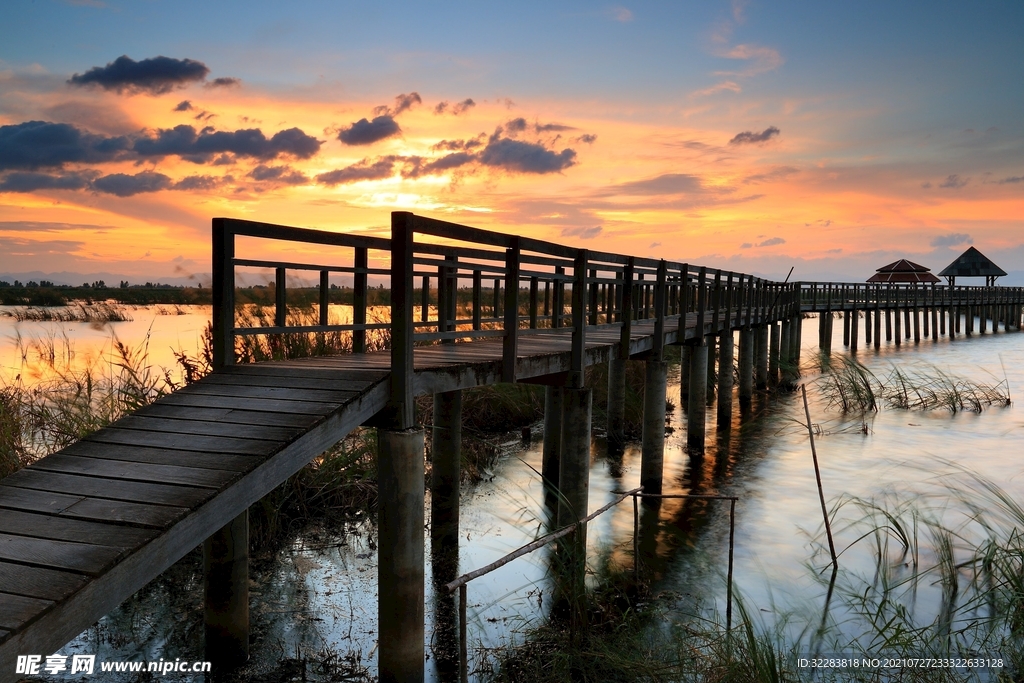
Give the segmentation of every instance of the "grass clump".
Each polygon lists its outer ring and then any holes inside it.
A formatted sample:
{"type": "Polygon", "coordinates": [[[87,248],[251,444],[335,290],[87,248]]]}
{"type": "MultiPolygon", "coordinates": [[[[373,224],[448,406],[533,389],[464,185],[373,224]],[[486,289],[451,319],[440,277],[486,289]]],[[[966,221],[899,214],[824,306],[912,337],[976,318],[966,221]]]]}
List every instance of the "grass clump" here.
{"type": "Polygon", "coordinates": [[[832,358],[822,357],[823,376],[816,382],[820,391],[827,401],[827,408],[850,412],[877,412],[882,402],[893,408],[908,410],[948,410],[953,413],[964,411],[979,412],[985,407],[994,405],[1007,406],[1011,403],[1007,381],[989,384],[951,375],[935,367],[925,366],[906,368],[894,365],[885,379],[880,379],[873,372],[853,358],[846,356],[839,356],[832,358]]]}

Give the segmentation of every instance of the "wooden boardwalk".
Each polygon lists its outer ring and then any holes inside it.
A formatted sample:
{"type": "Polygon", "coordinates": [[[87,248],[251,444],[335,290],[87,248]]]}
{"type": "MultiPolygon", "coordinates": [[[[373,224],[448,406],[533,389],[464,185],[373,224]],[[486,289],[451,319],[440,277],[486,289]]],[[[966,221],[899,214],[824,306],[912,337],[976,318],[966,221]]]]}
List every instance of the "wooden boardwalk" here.
{"type": "MultiPolygon", "coordinates": [[[[18,654],[51,655],[320,454],[365,423],[409,431],[411,397],[509,381],[532,382],[581,388],[585,366],[640,357],[663,363],[663,346],[690,342],[699,347],[715,334],[726,340],[731,364],[732,330],[761,329],[757,366],[767,366],[768,324],[783,323],[783,349],[798,348],[800,312],[878,309],[894,301],[901,307],[937,301],[900,291],[831,284],[774,283],[747,275],[582,250],[476,230],[404,214],[394,214],[392,242],[221,219],[214,220],[214,373],[0,481],[0,681],[10,679],[18,654]],[[233,364],[239,338],[253,334],[339,332],[350,334],[355,353],[257,364],[233,364]],[[233,251],[235,234],[352,248],[351,265],[308,265],[238,259],[233,251]],[[276,268],[274,328],[240,328],[234,301],[236,267],[276,268]],[[289,326],[285,269],[315,270],[320,272],[320,325],[289,326]],[[354,320],[345,324],[328,324],[330,276],[339,272],[353,277],[354,320]],[[367,323],[368,275],[390,276],[392,324],[367,323]],[[366,353],[368,332],[387,328],[394,335],[390,351],[366,353]],[[471,248],[413,243],[413,231],[473,243],[471,248]],[[370,267],[366,252],[390,250],[391,270],[370,267]],[[472,282],[472,310],[459,309],[460,278],[472,282]],[[413,282],[422,281],[417,317],[413,282]],[[495,283],[489,294],[482,287],[484,275],[495,283]],[[436,314],[428,314],[436,292],[436,314]]],[[[992,299],[962,288],[939,302],[985,304],[1020,327],[1021,291],[992,288],[992,299]]],[[[741,337],[741,362],[749,392],[754,338],[741,337]]]]}
{"type": "MultiPolygon", "coordinates": [[[[0,680],[10,674],[17,654],[51,654],[98,620],[213,533],[315,457],[383,409],[388,401],[389,352],[228,366],[11,475],[0,481],[0,680]]],[[[502,346],[499,340],[418,348],[414,351],[417,393],[452,390],[499,382],[502,374],[502,346]]],[[[522,340],[516,374],[523,379],[569,371],[571,330],[554,330],[522,340]]],[[[619,344],[619,328],[592,329],[587,344],[588,364],[605,362],[619,344]]],[[[645,323],[633,327],[629,351],[637,355],[650,348],[654,325],[645,323]]],[[[670,342],[678,336],[678,315],[668,319],[670,342]]],[[[696,318],[691,314],[689,332],[695,334],[696,318]]]]}

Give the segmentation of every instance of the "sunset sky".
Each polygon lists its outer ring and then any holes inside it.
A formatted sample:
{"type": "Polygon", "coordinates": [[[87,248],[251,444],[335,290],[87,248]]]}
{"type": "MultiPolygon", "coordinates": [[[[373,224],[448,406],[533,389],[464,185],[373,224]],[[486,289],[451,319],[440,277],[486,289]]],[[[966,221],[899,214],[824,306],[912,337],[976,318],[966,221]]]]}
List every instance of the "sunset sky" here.
{"type": "Polygon", "coordinates": [[[398,209],[579,246],[698,263],[782,278],[794,266],[793,279],[865,279],[889,260],[905,257],[940,270],[971,243],[1024,282],[1024,2],[660,2],[594,3],[230,2],[83,0],[5,0],[0,30],[0,273],[117,273],[135,282],[210,272],[210,218],[229,216],[334,230],[387,235],[390,211],[398,209]]]}

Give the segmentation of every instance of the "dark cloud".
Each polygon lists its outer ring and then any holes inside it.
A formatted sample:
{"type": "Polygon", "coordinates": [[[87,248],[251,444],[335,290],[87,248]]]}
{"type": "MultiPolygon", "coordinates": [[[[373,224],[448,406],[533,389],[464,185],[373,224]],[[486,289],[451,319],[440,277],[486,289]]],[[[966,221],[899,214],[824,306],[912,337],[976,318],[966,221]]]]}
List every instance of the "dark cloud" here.
{"type": "Polygon", "coordinates": [[[118,173],[100,177],[93,181],[92,188],[98,192],[115,195],[119,197],[128,197],[136,194],[154,192],[171,188],[173,184],[169,177],[161,173],[150,171],[144,171],[134,175],[118,173]]]}
{"type": "Polygon", "coordinates": [[[761,247],[766,247],[778,245],[786,243],[786,240],[780,237],[773,237],[757,244],[756,246],[761,247]]]}
{"type": "Polygon", "coordinates": [[[273,166],[259,165],[247,175],[257,181],[266,181],[277,182],[292,185],[307,183],[309,179],[302,173],[294,170],[288,166],[273,166]]]}
{"type": "Polygon", "coordinates": [[[394,118],[388,114],[375,117],[371,122],[364,118],[354,123],[348,128],[341,131],[338,136],[339,140],[348,145],[367,145],[400,134],[401,130],[394,118]]]}
{"type": "Polygon", "coordinates": [[[743,242],[740,246],[741,249],[748,249],[752,248],[752,244],[748,242],[744,243],[743,242]]]}
{"type": "Polygon", "coordinates": [[[743,183],[754,184],[766,182],[771,182],[784,179],[801,171],[799,169],[791,166],[781,166],[772,169],[763,173],[754,174],[743,178],[743,183]]]}
{"type": "Polygon", "coordinates": [[[541,174],[561,171],[576,164],[576,151],[567,148],[558,153],[539,143],[531,143],[505,138],[493,137],[478,157],[481,164],[488,166],[502,168],[508,171],[541,174]]]}
{"type": "Polygon", "coordinates": [[[451,106],[448,101],[439,102],[434,108],[434,113],[439,115],[448,112],[456,116],[461,115],[476,105],[475,100],[468,98],[451,106]]]}
{"type": "Polygon", "coordinates": [[[234,163],[234,159],[228,154],[221,154],[212,161],[212,165],[216,166],[223,165],[230,165],[234,163]]]}
{"type": "Polygon", "coordinates": [[[216,116],[216,114],[209,112],[204,110],[193,117],[195,121],[208,121],[212,118],[216,116]]]}
{"type": "Polygon", "coordinates": [[[40,190],[81,190],[89,186],[91,179],[95,174],[86,172],[71,173],[60,175],[53,175],[35,172],[16,172],[6,175],[0,182],[0,192],[23,193],[28,193],[40,190]]]}
{"type": "Polygon", "coordinates": [[[503,128],[498,128],[498,134],[503,131],[511,135],[514,135],[523,132],[527,129],[528,124],[525,118],[520,117],[511,120],[506,123],[503,128]]]}
{"type": "Polygon", "coordinates": [[[1024,176],[1018,176],[1016,177],[1009,177],[995,181],[999,184],[1014,184],[1024,182],[1024,176]]]}
{"type": "Polygon", "coordinates": [[[577,237],[584,240],[596,238],[602,231],[602,226],[594,226],[590,227],[579,226],[575,226],[561,229],[561,237],[577,237]]]}
{"type": "Polygon", "coordinates": [[[447,151],[470,150],[483,146],[486,135],[481,134],[477,137],[466,140],[443,140],[433,145],[431,149],[437,151],[447,151]]]}
{"type": "Polygon", "coordinates": [[[691,174],[666,174],[649,179],[620,184],[610,188],[609,194],[619,194],[653,196],[660,195],[671,195],[703,192],[703,187],[699,177],[691,174]]]}
{"type": "Polygon", "coordinates": [[[927,181],[926,181],[921,184],[922,189],[930,189],[932,186],[931,182],[927,181]]]}
{"type": "Polygon", "coordinates": [[[959,189],[965,186],[969,183],[970,179],[962,179],[958,174],[950,174],[944,181],[939,184],[939,188],[955,189],[959,189]]]}
{"type": "Polygon", "coordinates": [[[930,242],[930,246],[935,247],[947,247],[973,243],[973,239],[970,234],[962,233],[950,233],[952,234],[940,235],[933,238],[930,242]]]}
{"type": "Polygon", "coordinates": [[[595,142],[597,138],[597,134],[584,134],[572,140],[575,142],[587,144],[591,144],[595,142]]]}
{"type": "Polygon", "coordinates": [[[215,189],[227,182],[232,182],[233,176],[226,176],[222,179],[215,176],[199,175],[193,175],[182,179],[173,185],[171,189],[183,191],[188,191],[195,190],[206,191],[215,189]]]}
{"type": "Polygon", "coordinates": [[[196,163],[205,163],[215,155],[229,153],[238,156],[268,160],[283,155],[289,155],[302,159],[310,158],[318,152],[322,142],[296,128],[281,131],[268,139],[260,129],[243,129],[235,131],[215,131],[209,127],[197,132],[193,126],[179,125],[172,129],[159,129],[155,137],[140,138],[134,142],[133,150],[141,156],[163,156],[176,155],[196,163]]]}
{"type": "Polygon", "coordinates": [[[417,104],[421,104],[422,100],[420,96],[417,92],[412,92],[408,94],[401,94],[396,96],[394,106],[382,105],[375,107],[373,111],[374,116],[389,116],[394,117],[411,108],[417,104]]]}
{"type": "Polygon", "coordinates": [[[136,62],[124,55],[103,67],[95,67],[82,74],[75,74],[67,81],[69,85],[82,86],[98,86],[104,89],[118,92],[162,94],[192,82],[204,80],[209,72],[209,68],[201,62],[189,59],[178,59],[161,56],[136,62]]]}
{"type": "Polygon", "coordinates": [[[405,160],[406,165],[402,173],[405,178],[416,178],[421,176],[438,174],[461,167],[476,161],[476,156],[466,152],[455,152],[430,162],[419,157],[410,157],[405,160]]]}
{"type": "Polygon", "coordinates": [[[780,134],[780,130],[776,126],[772,126],[759,133],[748,131],[739,133],[730,140],[728,144],[748,144],[765,142],[780,134]]]}
{"type": "Polygon", "coordinates": [[[344,168],[317,175],[315,180],[320,184],[332,186],[367,180],[380,180],[393,176],[395,164],[402,160],[400,156],[389,155],[371,162],[368,158],[344,168]]]}
{"type": "Polygon", "coordinates": [[[210,88],[225,87],[233,87],[241,85],[241,81],[239,78],[231,77],[219,77],[206,84],[206,87],[210,88]]]}
{"type": "Polygon", "coordinates": [[[575,130],[577,129],[575,127],[556,123],[551,123],[547,124],[535,124],[534,128],[537,133],[552,132],[561,132],[575,130]]]}
{"type": "Polygon", "coordinates": [[[652,249],[663,246],[661,242],[653,242],[649,245],[648,249],[652,249]]]}
{"type": "Polygon", "coordinates": [[[33,170],[41,168],[60,168],[66,163],[101,163],[125,157],[131,141],[125,136],[106,137],[85,132],[69,124],[30,121],[19,124],[0,126],[0,170],[16,169],[21,170],[33,170]]]}
{"type": "Polygon", "coordinates": [[[193,106],[189,100],[184,100],[175,107],[173,111],[181,112],[193,110],[193,106]]]}

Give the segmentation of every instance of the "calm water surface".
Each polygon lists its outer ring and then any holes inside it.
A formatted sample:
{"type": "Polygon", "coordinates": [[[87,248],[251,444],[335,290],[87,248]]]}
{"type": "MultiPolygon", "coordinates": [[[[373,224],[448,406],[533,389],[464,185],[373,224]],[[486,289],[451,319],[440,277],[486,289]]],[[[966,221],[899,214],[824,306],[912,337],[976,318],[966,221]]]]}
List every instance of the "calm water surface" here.
{"type": "MultiPolygon", "coordinates": [[[[709,408],[708,451],[702,461],[692,462],[685,453],[685,417],[679,405],[679,367],[674,366],[669,381],[671,432],[666,441],[665,492],[736,495],[735,585],[750,610],[769,625],[789,615],[795,635],[821,609],[825,588],[816,575],[829,562],[799,392],[755,402],[757,418],[723,432],[716,429],[713,408],[709,408]]],[[[915,412],[884,408],[861,419],[828,410],[815,385],[817,319],[804,320],[803,377],[809,388],[812,419],[823,431],[816,439],[825,494],[830,506],[852,497],[878,501],[899,499],[935,509],[929,494],[945,491],[946,484],[970,481],[960,467],[995,481],[1017,500],[1024,499],[1023,466],[1016,445],[1024,429],[1024,417],[1018,404],[989,408],[981,413],[915,412]]],[[[356,653],[373,672],[376,658],[376,556],[372,528],[365,526],[339,540],[301,534],[280,555],[253,597],[263,612],[264,647],[254,654],[270,667],[274,659],[325,650],[356,653]]],[[[678,613],[724,611],[729,525],[727,502],[667,500],[641,517],[641,546],[647,575],[660,589],[678,592],[678,613]]],[[[542,446],[537,431],[530,444],[509,437],[505,456],[487,481],[463,489],[459,572],[476,569],[531,541],[546,530],[547,518],[539,476],[542,446]]],[[[469,584],[470,654],[516,641],[548,612],[552,586],[546,549],[513,562],[469,584]]],[[[1024,387],[1024,334],[1000,333],[931,341],[859,352],[857,358],[882,378],[894,367],[928,367],[993,385],[1007,379],[1012,393],[1024,387]]],[[[206,308],[171,317],[138,308],[131,323],[116,323],[100,331],[85,325],[18,324],[0,316],[0,364],[8,375],[21,361],[13,336],[68,336],[78,353],[100,354],[112,331],[132,345],[149,333],[151,359],[160,364],[174,361],[170,350],[193,351],[209,315],[206,308]]],[[[591,583],[611,571],[633,567],[633,507],[628,500],[592,523],[588,531],[591,583]]],[[[590,484],[591,512],[613,499],[613,492],[638,485],[640,459],[638,443],[610,459],[596,423],[590,484]]],[[[183,639],[193,645],[173,645],[182,639],[156,624],[124,643],[97,643],[95,631],[84,633],[68,650],[92,652],[102,645],[109,659],[139,657],[139,642],[150,659],[193,650],[197,637],[183,639]]],[[[435,629],[436,596],[427,566],[428,675],[437,679],[437,659],[445,667],[447,633],[455,626],[444,618],[435,629]]],[[[841,555],[842,568],[870,583],[876,568],[870,545],[861,543],[841,555]]],[[[927,580],[919,585],[911,608],[927,624],[938,611],[940,588],[927,580]]],[[[861,533],[843,523],[861,516],[850,504],[836,512],[837,547],[844,550],[861,533]]],[[[138,609],[160,612],[164,591],[154,591],[138,609]]],[[[940,515],[955,519],[958,509],[954,499],[940,515]]],[[[836,604],[831,617],[843,624],[842,604],[836,604]]],[[[922,539],[922,563],[929,558],[928,539],[922,539]]],[[[106,619],[112,623],[125,617],[116,613],[106,619]]]]}

